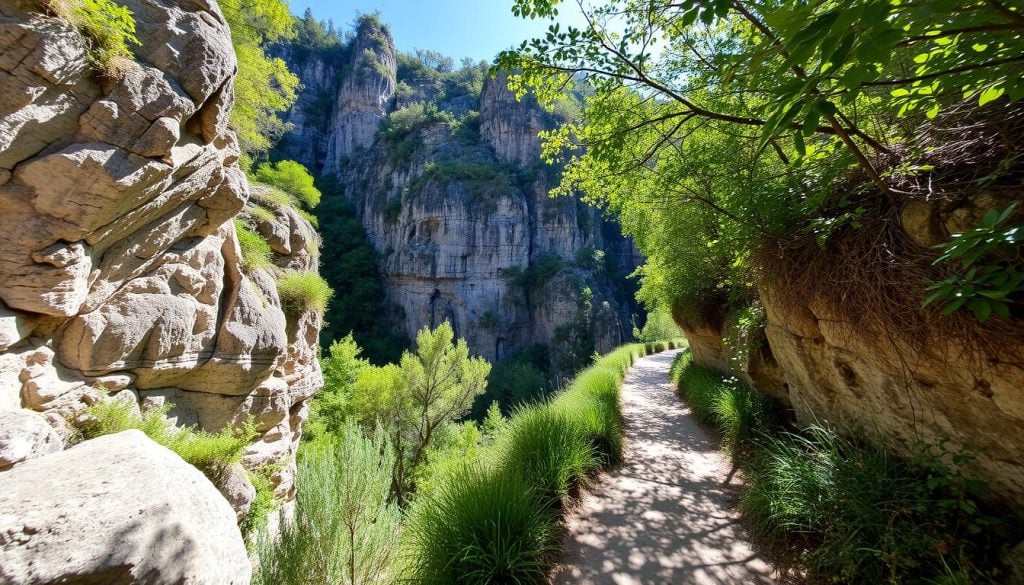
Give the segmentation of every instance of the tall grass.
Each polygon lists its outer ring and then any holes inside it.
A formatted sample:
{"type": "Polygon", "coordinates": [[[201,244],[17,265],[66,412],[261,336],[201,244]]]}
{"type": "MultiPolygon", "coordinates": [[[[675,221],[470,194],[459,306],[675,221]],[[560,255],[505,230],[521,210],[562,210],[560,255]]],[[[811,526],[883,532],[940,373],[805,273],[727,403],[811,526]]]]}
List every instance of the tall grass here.
{"type": "Polygon", "coordinates": [[[568,501],[571,490],[591,472],[597,468],[597,458],[581,420],[547,404],[543,404],[519,409],[514,415],[497,446],[501,467],[518,475],[534,486],[545,503],[551,507],[561,507],[568,501]]]}
{"type": "Polygon", "coordinates": [[[758,434],[768,430],[774,422],[774,413],[767,399],[745,385],[734,377],[726,377],[714,370],[693,364],[687,353],[679,355],[670,370],[670,376],[679,383],[680,391],[697,419],[702,422],[713,424],[721,431],[724,445],[729,452],[747,447],[758,434]]]}
{"type": "Polygon", "coordinates": [[[393,450],[380,440],[368,438],[353,424],[347,424],[336,443],[321,443],[304,452],[298,464],[296,506],[296,518],[291,524],[282,518],[278,539],[265,534],[257,541],[256,554],[258,563],[253,582],[258,585],[319,585],[324,583],[363,584],[389,582],[396,574],[400,512],[390,500],[391,471],[394,464],[393,450]]]}
{"type": "Polygon", "coordinates": [[[409,580],[414,583],[445,585],[452,584],[478,584],[515,583],[524,585],[545,583],[549,566],[557,551],[555,535],[555,515],[537,489],[521,475],[506,469],[472,466],[460,468],[428,495],[414,504],[409,516],[406,531],[409,554],[409,580]]]}

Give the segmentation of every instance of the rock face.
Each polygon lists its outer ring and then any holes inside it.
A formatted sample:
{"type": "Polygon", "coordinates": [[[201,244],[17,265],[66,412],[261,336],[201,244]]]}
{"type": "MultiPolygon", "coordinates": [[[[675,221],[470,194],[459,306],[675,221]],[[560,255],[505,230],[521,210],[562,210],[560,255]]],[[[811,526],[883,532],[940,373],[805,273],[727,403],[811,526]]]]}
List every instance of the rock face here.
{"type": "MultiPolygon", "coordinates": [[[[0,3],[0,242],[0,410],[29,409],[65,438],[73,433],[66,422],[87,405],[116,396],[145,407],[170,402],[178,422],[214,432],[253,419],[259,435],[244,456],[248,470],[271,465],[278,497],[292,498],[295,450],[305,415],[303,403],[323,385],[315,350],[320,318],[314,313],[284,314],[276,289],[275,276],[288,270],[316,271],[318,239],[312,226],[293,210],[245,211],[253,228],[272,235],[274,268],[246,269],[233,219],[246,207],[250,188],[239,166],[238,143],[227,125],[236,63],[228,27],[216,4],[202,0],[122,1],[134,15],[141,44],[133,48],[136,59],[120,79],[103,79],[89,68],[86,41],[68,24],[7,2],[0,3]]],[[[27,430],[6,442],[0,460],[17,472],[24,460],[52,450],[53,438],[27,430]]]]}
{"type": "Polygon", "coordinates": [[[1024,374],[1018,364],[1024,363],[1024,346],[1011,344],[1003,346],[1000,354],[972,355],[956,340],[937,343],[928,351],[910,351],[839,317],[827,309],[829,299],[821,299],[804,307],[787,307],[778,303],[770,289],[762,292],[768,318],[766,332],[770,350],[784,378],[788,400],[800,421],[826,420],[844,430],[865,432],[906,455],[912,455],[915,443],[922,440],[934,444],[948,437],[953,448],[965,448],[975,457],[971,471],[1019,513],[1024,513],[1024,463],[1019,456],[1024,450],[1024,374]]]}
{"type": "Polygon", "coordinates": [[[348,50],[291,59],[307,88],[299,103],[313,104],[313,95],[331,96],[340,105],[317,130],[307,123],[309,106],[291,116],[297,128],[283,140],[283,151],[324,175],[334,174],[357,214],[376,253],[387,299],[397,310],[397,326],[411,339],[419,328],[450,320],[457,335],[465,338],[473,352],[497,360],[534,344],[573,343],[591,348],[586,353],[609,350],[630,336],[632,313],[638,312],[624,279],[641,261],[631,241],[621,236],[616,225],[603,220],[598,211],[571,197],[552,200],[547,193],[557,182],[559,171],[541,163],[538,131],[552,128],[557,120],[530,99],[518,103],[502,79],[487,82],[482,90],[439,89],[435,83],[399,74],[388,30],[363,20],[348,50]],[[391,100],[397,82],[405,91],[391,100]],[[377,132],[382,122],[391,128],[377,132]]]}
{"type": "Polygon", "coordinates": [[[196,585],[244,584],[250,581],[251,567],[231,507],[202,473],[136,430],[94,439],[62,452],[17,465],[11,470],[0,474],[0,489],[5,494],[0,504],[0,581],[7,583],[80,583],[196,585]]]}
{"type": "MultiPolygon", "coordinates": [[[[697,363],[739,374],[748,383],[790,407],[800,423],[826,423],[846,432],[862,434],[904,456],[913,456],[920,441],[934,445],[947,440],[949,450],[963,450],[973,456],[967,472],[987,483],[992,492],[983,494],[1008,506],[1024,515],[1024,427],[1024,370],[1024,345],[1019,331],[1008,332],[998,324],[986,324],[998,341],[979,344],[975,338],[932,334],[934,329],[915,328],[916,339],[907,339],[903,323],[885,325],[885,329],[867,315],[855,319],[841,308],[849,287],[822,285],[817,291],[795,295],[781,284],[766,278],[758,291],[767,322],[738,353],[723,341],[730,329],[729,323],[684,324],[697,363]]],[[[990,201],[976,209],[985,196],[966,201],[944,220],[945,233],[956,233],[979,225],[985,207],[1004,209],[1011,200],[990,201]]],[[[903,213],[904,228],[912,238],[933,244],[936,238],[924,230],[916,202],[903,213]]],[[[937,212],[928,222],[939,221],[937,212]]]]}

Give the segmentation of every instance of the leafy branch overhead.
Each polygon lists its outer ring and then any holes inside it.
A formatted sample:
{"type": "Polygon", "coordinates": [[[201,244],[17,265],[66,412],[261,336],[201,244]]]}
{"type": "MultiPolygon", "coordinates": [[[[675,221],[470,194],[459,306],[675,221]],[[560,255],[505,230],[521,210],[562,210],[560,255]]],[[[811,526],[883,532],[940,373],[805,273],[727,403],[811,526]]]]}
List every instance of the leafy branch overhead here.
{"type": "MultiPolygon", "coordinates": [[[[531,87],[544,102],[552,100],[573,75],[583,74],[601,92],[625,86],[658,103],[672,102],[677,106],[664,114],[675,120],[702,119],[721,121],[758,131],[763,144],[789,159],[774,143],[778,138],[791,142],[797,161],[820,150],[825,139],[839,140],[883,193],[889,194],[888,186],[874,165],[873,154],[887,153],[894,137],[889,130],[869,123],[871,110],[901,116],[923,111],[929,118],[955,102],[968,99],[984,105],[1005,95],[1014,101],[1024,97],[1024,15],[1018,7],[995,0],[873,0],[796,2],[791,0],[769,3],[734,0],[685,0],[677,2],[616,1],[594,6],[578,2],[586,24],[580,28],[552,23],[544,37],[525,42],[516,50],[501,53],[499,67],[520,72],[511,82],[520,93],[531,87]],[[709,103],[701,92],[731,96],[729,105],[709,103]]],[[[516,0],[513,11],[522,17],[554,19],[561,4],[558,0],[516,0]]]]}

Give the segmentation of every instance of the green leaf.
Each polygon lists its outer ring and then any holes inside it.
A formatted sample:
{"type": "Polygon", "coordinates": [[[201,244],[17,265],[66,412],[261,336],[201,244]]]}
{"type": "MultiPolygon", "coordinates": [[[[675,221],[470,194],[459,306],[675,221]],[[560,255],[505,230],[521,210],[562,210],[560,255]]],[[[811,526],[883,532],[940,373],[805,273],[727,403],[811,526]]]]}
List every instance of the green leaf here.
{"type": "Polygon", "coordinates": [[[980,322],[986,322],[992,314],[992,308],[987,300],[975,298],[968,304],[975,316],[980,322]]]}
{"type": "Polygon", "coordinates": [[[806,156],[806,147],[804,141],[802,132],[795,132],[793,135],[795,148],[797,152],[800,156],[806,156]]]}
{"type": "Polygon", "coordinates": [[[979,107],[983,106],[1001,97],[1005,92],[1005,88],[1001,86],[991,86],[987,88],[980,94],[978,103],[979,107]]]}

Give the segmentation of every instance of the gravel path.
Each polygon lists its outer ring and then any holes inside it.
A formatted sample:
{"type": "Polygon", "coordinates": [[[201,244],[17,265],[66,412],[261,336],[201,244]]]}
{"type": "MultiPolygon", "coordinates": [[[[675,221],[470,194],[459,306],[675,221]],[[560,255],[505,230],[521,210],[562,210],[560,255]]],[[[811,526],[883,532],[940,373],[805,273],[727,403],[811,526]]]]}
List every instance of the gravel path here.
{"type": "Polygon", "coordinates": [[[673,585],[694,584],[775,584],[771,567],[755,552],[739,522],[737,506],[738,480],[732,473],[728,458],[696,422],[687,407],[679,400],[667,375],[676,351],[667,351],[638,360],[628,374],[622,389],[622,405],[626,422],[627,448],[625,464],[599,479],[568,518],[567,555],[552,581],[557,584],[673,585]]]}

